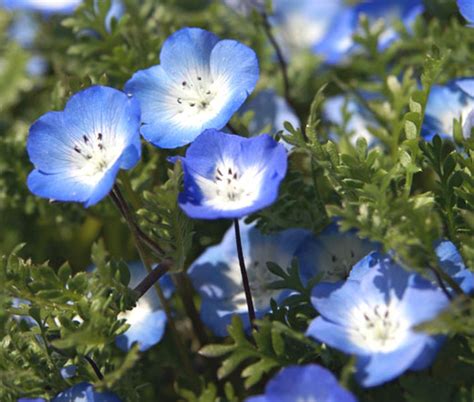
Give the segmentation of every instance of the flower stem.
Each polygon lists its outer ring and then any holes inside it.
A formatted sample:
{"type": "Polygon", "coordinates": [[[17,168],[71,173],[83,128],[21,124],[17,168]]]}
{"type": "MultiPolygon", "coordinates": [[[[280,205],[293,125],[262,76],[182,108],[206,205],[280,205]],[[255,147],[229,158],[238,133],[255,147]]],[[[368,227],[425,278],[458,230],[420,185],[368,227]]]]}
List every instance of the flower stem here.
{"type": "MultiPolygon", "coordinates": [[[[173,335],[174,341],[187,375],[193,378],[195,374],[190,360],[184,345],[181,340],[180,336],[175,324],[168,301],[164,295],[160,286],[158,280],[162,275],[158,275],[151,267],[142,244],[143,240],[139,233],[141,232],[126,201],[123,197],[117,185],[116,184],[111,192],[110,196],[126,221],[130,229],[134,239],[136,248],[142,262],[148,273],[148,275],[144,280],[149,289],[153,285],[167,317],[167,322],[173,335]]],[[[171,266],[171,261],[165,261],[166,271],[171,266]]],[[[147,289],[144,289],[143,296],[147,289]]]]}
{"type": "Polygon", "coordinates": [[[252,298],[251,291],[246,269],[243,253],[240,231],[238,219],[234,219],[234,223],[236,243],[239,262],[244,289],[248,308],[248,312],[249,318],[251,325],[253,325],[256,317],[252,298]]]}

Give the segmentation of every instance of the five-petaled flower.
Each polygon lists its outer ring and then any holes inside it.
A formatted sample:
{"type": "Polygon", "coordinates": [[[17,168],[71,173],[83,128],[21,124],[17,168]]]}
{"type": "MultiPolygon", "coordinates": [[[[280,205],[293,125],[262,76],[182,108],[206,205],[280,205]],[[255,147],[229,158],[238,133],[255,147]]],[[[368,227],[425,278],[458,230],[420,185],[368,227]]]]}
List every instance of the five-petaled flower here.
{"type": "Polygon", "coordinates": [[[279,185],[286,173],[287,165],[287,155],[284,147],[269,136],[265,134],[250,138],[245,138],[211,129],[201,134],[186,151],[186,156],[181,159],[184,172],[184,190],[179,196],[178,201],[180,206],[188,216],[199,219],[240,218],[257,211],[273,203],[277,199],[279,185]]]}
{"type": "Polygon", "coordinates": [[[31,161],[36,168],[29,175],[27,183],[30,191],[39,196],[59,201],[72,201],[84,203],[86,207],[96,204],[109,193],[112,188],[119,169],[130,169],[139,161],[141,153],[139,129],[140,125],[140,111],[137,101],[128,97],[125,93],[108,87],[93,86],[74,95],[67,103],[64,111],[47,113],[38,119],[31,127],[27,143],[27,150],[31,161]]]}
{"type": "Polygon", "coordinates": [[[312,322],[307,331],[308,335],[341,351],[357,356],[356,378],[365,387],[375,386],[393,379],[407,370],[421,370],[430,365],[440,345],[439,339],[414,329],[418,324],[433,319],[449,304],[449,300],[441,290],[429,281],[414,273],[409,273],[396,264],[389,256],[373,253],[363,259],[370,269],[359,264],[353,269],[353,274],[346,282],[332,283],[320,283],[313,289],[312,302],[321,315],[312,322]],[[364,274],[359,276],[356,271],[359,267],[364,274]]]}
{"type": "MultiPolygon", "coordinates": [[[[193,263],[188,271],[193,285],[201,296],[201,317],[205,324],[218,336],[227,336],[227,327],[231,322],[232,316],[240,315],[246,329],[251,328],[247,312],[247,308],[235,245],[235,231],[230,227],[220,244],[210,247],[193,263]]],[[[312,235],[304,229],[290,229],[269,235],[264,235],[252,225],[242,225],[242,242],[249,280],[257,317],[261,317],[270,310],[270,302],[272,298],[279,302],[289,295],[289,290],[273,289],[268,286],[279,278],[268,270],[266,262],[274,262],[284,269],[288,268],[304,240],[312,235]]]]}
{"type": "MultiPolygon", "coordinates": [[[[125,319],[130,326],[126,332],[116,338],[116,345],[123,350],[129,350],[135,342],[138,343],[140,351],[146,351],[160,341],[163,337],[167,321],[166,315],[162,307],[159,299],[154,289],[150,289],[147,293],[140,298],[133,309],[119,315],[118,319],[125,319]]],[[[134,287],[148,274],[141,262],[137,262],[129,265],[131,277],[129,286],[134,287]]],[[[170,298],[174,290],[170,277],[166,275],[161,278],[159,282],[165,297],[170,298]]]]}
{"type": "Polygon", "coordinates": [[[333,402],[357,402],[356,398],[348,391],[340,386],[334,375],[328,370],[316,364],[311,364],[303,366],[289,366],[284,368],[272,379],[268,383],[265,388],[265,394],[258,396],[248,398],[245,402],[333,402]]]}
{"type": "Polygon", "coordinates": [[[160,64],[138,72],[126,83],[125,90],[140,101],[143,122],[142,133],[146,140],[159,147],[166,148],[176,148],[190,143],[206,129],[214,128],[219,129],[223,128],[253,90],[259,77],[258,61],[255,52],[246,46],[234,40],[221,40],[213,33],[197,28],[185,28],[176,32],[164,42],[160,55],[160,64]]]}
{"type": "Polygon", "coordinates": [[[425,117],[422,128],[422,134],[425,139],[429,140],[436,134],[446,137],[452,137],[453,133],[453,125],[454,119],[462,120],[462,128],[464,138],[470,138],[472,128],[474,127],[474,78],[462,78],[450,82],[445,85],[436,85],[431,88],[426,108],[425,117]]]}

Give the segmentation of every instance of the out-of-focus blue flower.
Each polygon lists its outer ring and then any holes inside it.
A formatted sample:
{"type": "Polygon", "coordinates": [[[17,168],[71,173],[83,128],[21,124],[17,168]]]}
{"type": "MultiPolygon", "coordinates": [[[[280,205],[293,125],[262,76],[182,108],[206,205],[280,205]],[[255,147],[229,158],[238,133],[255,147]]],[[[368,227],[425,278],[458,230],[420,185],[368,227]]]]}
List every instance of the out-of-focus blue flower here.
{"type": "Polygon", "coordinates": [[[61,367],[60,373],[63,379],[70,379],[76,376],[77,372],[77,366],[75,365],[69,365],[62,368],[61,367]]]}
{"type": "MultiPolygon", "coordinates": [[[[166,326],[167,319],[158,297],[154,289],[150,289],[147,293],[138,300],[136,306],[131,310],[121,314],[118,318],[125,319],[130,328],[123,334],[116,338],[116,345],[123,350],[129,350],[136,341],[139,345],[139,348],[142,352],[147,350],[159,342],[163,337],[166,326]]],[[[142,263],[138,262],[129,265],[131,277],[129,286],[133,288],[148,274],[142,263]]],[[[170,298],[174,290],[170,277],[166,274],[159,281],[161,287],[166,298],[170,298]]]]}
{"type": "Polygon", "coordinates": [[[470,138],[471,129],[474,125],[474,78],[463,78],[452,81],[445,85],[436,85],[431,88],[425,112],[425,117],[422,128],[422,134],[425,139],[429,140],[436,134],[446,137],[452,137],[453,131],[453,123],[454,119],[462,119],[463,127],[463,134],[465,138],[470,138]]]}
{"type": "Polygon", "coordinates": [[[141,105],[143,122],[142,133],[146,140],[161,148],[176,148],[190,143],[207,128],[220,129],[226,125],[234,112],[236,112],[253,90],[259,77],[258,61],[255,52],[246,46],[234,40],[221,40],[213,33],[197,28],[185,28],[176,32],[165,41],[160,53],[160,65],[136,72],[126,84],[125,90],[138,99],[141,105]]]}
{"type": "Polygon", "coordinates": [[[343,110],[345,106],[347,112],[351,115],[349,120],[347,123],[347,128],[350,133],[350,141],[354,146],[356,143],[358,138],[362,137],[366,140],[368,145],[371,146],[377,142],[377,138],[372,135],[368,128],[377,126],[377,124],[367,111],[359,104],[353,100],[347,100],[342,96],[336,96],[326,100],[323,107],[323,116],[325,120],[335,125],[342,125],[344,122],[343,110]]]}
{"type": "Polygon", "coordinates": [[[27,183],[30,191],[39,196],[60,201],[71,201],[82,202],[87,207],[95,204],[107,195],[112,188],[119,169],[130,169],[139,161],[141,153],[141,148],[139,132],[140,122],[140,110],[137,102],[122,92],[108,87],[93,86],[78,93],[71,97],[63,111],[46,113],[31,126],[27,144],[27,150],[31,161],[36,168],[29,175],[27,183]]]}
{"type": "Polygon", "coordinates": [[[316,364],[311,364],[303,366],[289,366],[284,368],[272,379],[266,385],[264,395],[248,398],[245,402],[341,402],[357,402],[356,398],[348,391],[340,386],[335,376],[328,370],[316,364]]]}
{"type": "Polygon", "coordinates": [[[239,218],[257,211],[273,203],[277,198],[279,185],[286,173],[287,165],[287,155],[284,147],[269,136],[265,134],[250,138],[227,134],[216,130],[210,129],[201,134],[186,151],[186,156],[181,158],[184,174],[184,191],[179,195],[178,202],[180,206],[189,217],[200,219],[239,218]]]}
{"type": "Polygon", "coordinates": [[[46,14],[50,14],[57,13],[67,14],[73,12],[76,8],[83,0],[3,0],[3,3],[0,4],[1,5],[8,9],[14,9],[29,10],[46,14]]]}
{"type": "Polygon", "coordinates": [[[474,275],[470,270],[466,268],[461,256],[456,247],[453,243],[447,240],[442,240],[437,245],[435,250],[439,260],[440,267],[456,281],[465,293],[470,294],[474,291],[474,275]]]}
{"type": "Polygon", "coordinates": [[[356,33],[360,16],[364,14],[370,19],[372,23],[379,19],[385,19],[386,29],[379,39],[379,48],[384,49],[398,37],[392,26],[394,20],[399,19],[409,28],[418,15],[422,13],[424,8],[421,0],[387,0],[363,1],[356,5],[350,6],[343,0],[324,1],[304,0],[297,1],[278,0],[274,1],[274,24],[277,28],[284,44],[290,50],[305,48],[311,49],[316,53],[322,55],[327,63],[331,64],[340,63],[347,54],[357,49],[352,37],[356,33]]]}
{"type": "Polygon", "coordinates": [[[334,282],[346,279],[349,275],[356,264],[364,257],[372,252],[380,249],[379,245],[368,240],[359,238],[356,231],[352,230],[345,232],[341,232],[336,222],[334,222],[316,236],[311,237],[306,240],[298,254],[300,261],[300,274],[303,280],[307,281],[321,274],[321,281],[328,282],[334,282]]]}
{"type": "Polygon", "coordinates": [[[275,133],[284,129],[284,122],[287,121],[291,123],[293,127],[297,128],[301,126],[301,124],[293,109],[288,104],[284,98],[280,96],[273,90],[264,90],[260,92],[253,98],[244,104],[239,111],[240,115],[250,111],[254,111],[254,115],[248,127],[249,131],[253,136],[271,130],[270,133],[275,133]]]}
{"type": "Polygon", "coordinates": [[[466,20],[469,24],[470,27],[474,27],[474,2],[471,0],[457,0],[457,3],[460,11],[462,15],[466,20]]]}
{"type": "Polygon", "coordinates": [[[18,402],[46,402],[46,400],[42,398],[21,398],[16,401],[18,402]]]}
{"type": "Polygon", "coordinates": [[[441,290],[429,281],[414,273],[409,273],[394,263],[389,256],[374,253],[363,259],[373,266],[355,280],[350,278],[345,282],[333,283],[320,283],[313,288],[312,303],[321,315],[312,322],[307,331],[308,335],[346,353],[357,356],[356,377],[359,383],[367,388],[392,380],[407,370],[422,370],[431,364],[440,345],[440,338],[427,335],[414,329],[418,324],[433,319],[449,305],[449,300],[441,290]]]}
{"type": "Polygon", "coordinates": [[[61,392],[52,399],[52,402],[120,402],[118,396],[113,393],[108,391],[104,392],[99,392],[95,391],[93,386],[88,383],[84,382],[76,385],[61,392]]]}
{"type": "MultiPolygon", "coordinates": [[[[234,228],[232,226],[225,235],[221,243],[215,246],[209,247],[191,266],[188,272],[194,287],[201,296],[201,318],[214,334],[221,336],[227,336],[227,326],[231,323],[232,316],[239,315],[243,322],[246,329],[250,328],[248,313],[236,249],[234,228]]],[[[241,232],[243,251],[251,290],[257,317],[261,317],[270,310],[270,301],[273,297],[278,303],[288,296],[289,291],[269,289],[268,284],[279,279],[268,270],[266,263],[273,262],[286,269],[290,266],[291,262],[304,239],[311,235],[308,231],[300,229],[289,229],[282,232],[270,235],[264,235],[251,225],[242,225],[241,232]]]]}

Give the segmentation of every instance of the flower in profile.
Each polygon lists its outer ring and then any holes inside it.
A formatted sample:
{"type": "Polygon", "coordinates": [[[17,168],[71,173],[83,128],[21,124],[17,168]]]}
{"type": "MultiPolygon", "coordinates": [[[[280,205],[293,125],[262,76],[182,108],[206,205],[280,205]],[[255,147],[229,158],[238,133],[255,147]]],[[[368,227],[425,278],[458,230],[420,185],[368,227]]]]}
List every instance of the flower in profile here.
{"type": "Polygon", "coordinates": [[[140,111],[137,101],[129,98],[122,92],[109,87],[93,86],[82,91],[71,97],[63,111],[46,113],[32,125],[27,142],[27,150],[31,161],[35,168],[30,174],[27,181],[30,191],[38,196],[60,201],[72,201],[84,203],[86,207],[96,204],[109,193],[112,188],[119,169],[130,169],[139,161],[141,153],[141,148],[139,132],[140,122],[140,111]]]}
{"type": "Polygon", "coordinates": [[[386,28],[379,39],[379,49],[384,49],[399,37],[392,27],[394,21],[400,19],[408,29],[412,25],[417,16],[423,12],[424,8],[421,0],[397,0],[360,2],[355,5],[349,5],[343,0],[324,1],[304,0],[297,1],[277,0],[274,3],[274,14],[272,21],[287,52],[291,54],[296,50],[309,49],[323,57],[325,62],[331,64],[340,63],[350,53],[354,52],[357,48],[352,36],[357,32],[360,15],[366,15],[372,23],[380,19],[384,20],[386,28]]]}
{"type": "Polygon", "coordinates": [[[424,122],[422,128],[422,134],[425,139],[429,140],[436,134],[446,137],[452,137],[454,119],[458,120],[462,120],[464,137],[469,139],[474,122],[474,78],[462,78],[450,82],[445,85],[434,85],[431,89],[427,103],[424,122]]]}
{"type": "Polygon", "coordinates": [[[142,111],[142,133],[146,140],[159,147],[166,148],[176,148],[190,143],[206,129],[214,128],[219,129],[223,128],[253,90],[259,77],[258,61],[255,52],[246,46],[234,40],[221,40],[213,33],[197,28],[183,28],[172,35],[165,41],[160,53],[160,65],[136,72],[125,86],[125,91],[139,100],[142,111]]]}
{"type": "Polygon", "coordinates": [[[438,242],[435,251],[437,255],[440,267],[457,282],[463,291],[467,294],[471,294],[474,290],[474,274],[468,269],[467,269],[459,252],[454,244],[446,239],[438,242]]]}
{"type": "Polygon", "coordinates": [[[369,146],[376,144],[377,138],[370,132],[369,127],[376,127],[378,125],[368,111],[355,101],[351,99],[347,100],[342,96],[335,96],[326,100],[323,106],[323,117],[327,122],[340,127],[345,123],[344,118],[344,111],[350,114],[350,119],[346,122],[349,139],[352,144],[355,145],[358,138],[363,137],[369,146]]]}
{"type": "Polygon", "coordinates": [[[61,392],[54,397],[51,402],[83,402],[85,401],[90,402],[94,401],[99,402],[120,402],[118,396],[113,393],[108,391],[102,392],[97,392],[91,384],[84,382],[82,382],[71,387],[61,392]]]}
{"type": "MultiPolygon", "coordinates": [[[[201,296],[201,317],[205,324],[218,336],[227,336],[227,327],[231,322],[232,316],[240,315],[246,329],[250,328],[246,302],[235,244],[235,234],[231,226],[220,244],[210,247],[192,264],[188,272],[194,287],[201,296]]],[[[304,239],[312,235],[308,231],[300,229],[289,229],[282,232],[269,235],[265,235],[251,225],[242,225],[242,232],[243,251],[256,312],[258,319],[270,310],[270,301],[273,297],[278,303],[288,296],[289,291],[271,289],[268,285],[280,278],[271,273],[267,267],[266,262],[274,262],[284,269],[289,267],[304,239]]]]}
{"type": "Polygon", "coordinates": [[[265,388],[265,394],[258,396],[248,398],[245,402],[341,402],[357,402],[356,398],[348,391],[340,386],[335,376],[328,370],[316,364],[310,364],[303,366],[291,366],[285,367],[272,379],[267,384],[265,388]]]}
{"type": "Polygon", "coordinates": [[[380,246],[368,240],[358,237],[356,231],[352,230],[345,232],[341,232],[337,223],[335,221],[316,236],[311,237],[306,240],[298,254],[300,261],[300,273],[303,280],[307,281],[319,275],[321,276],[321,281],[326,282],[335,282],[346,279],[350,275],[353,268],[362,258],[374,251],[379,250],[380,246]]]}
{"type": "Polygon", "coordinates": [[[5,8],[10,9],[18,9],[27,10],[44,13],[45,14],[59,13],[66,14],[72,13],[83,0],[3,0],[2,4],[5,8]]]}
{"type": "Polygon", "coordinates": [[[186,151],[186,156],[181,159],[184,172],[184,191],[179,195],[178,202],[180,206],[189,217],[200,219],[239,218],[257,211],[273,203],[277,198],[279,185],[286,173],[287,165],[287,155],[284,147],[269,136],[265,134],[250,138],[246,138],[235,135],[226,134],[217,130],[209,129],[200,135],[186,151]]]}
{"type": "Polygon", "coordinates": [[[307,331],[308,335],[330,346],[357,357],[356,378],[360,384],[366,387],[375,386],[391,380],[408,370],[421,370],[431,364],[439,347],[439,338],[427,335],[414,329],[418,324],[433,319],[449,305],[449,300],[441,290],[429,281],[414,273],[409,273],[393,262],[389,256],[374,253],[364,258],[372,266],[356,280],[349,278],[346,282],[332,283],[320,283],[313,288],[312,303],[320,314],[310,325],[307,331]]]}
{"type": "Polygon", "coordinates": [[[293,127],[298,128],[301,124],[295,112],[283,97],[279,96],[274,90],[262,90],[254,97],[245,103],[238,112],[242,115],[249,111],[255,111],[254,115],[248,126],[249,132],[254,135],[266,132],[275,133],[284,129],[284,125],[285,121],[291,123],[293,127]]]}
{"type": "Polygon", "coordinates": [[[473,27],[474,27],[474,4],[472,0],[457,0],[457,4],[460,12],[464,18],[465,18],[468,23],[468,26],[473,27]]]}
{"type": "MultiPolygon", "coordinates": [[[[150,289],[147,293],[138,300],[136,306],[132,309],[119,315],[118,319],[125,319],[130,326],[126,332],[116,338],[116,345],[121,349],[125,351],[130,349],[134,343],[138,342],[140,351],[146,351],[160,341],[163,337],[167,321],[166,315],[162,307],[159,299],[154,289],[150,289]]],[[[138,262],[129,265],[131,277],[129,286],[133,288],[148,274],[142,263],[138,262]]],[[[170,277],[166,274],[159,281],[161,287],[166,298],[170,298],[174,290],[170,277]]]]}

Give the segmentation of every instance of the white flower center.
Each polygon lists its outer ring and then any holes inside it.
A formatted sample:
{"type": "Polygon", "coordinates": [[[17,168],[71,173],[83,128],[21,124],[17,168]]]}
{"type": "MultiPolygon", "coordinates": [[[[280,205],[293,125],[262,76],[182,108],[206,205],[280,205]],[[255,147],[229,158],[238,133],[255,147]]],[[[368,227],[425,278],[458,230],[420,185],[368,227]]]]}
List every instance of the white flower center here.
{"type": "Polygon", "coordinates": [[[140,298],[134,308],[125,312],[120,313],[118,316],[119,319],[126,319],[127,324],[132,326],[138,323],[143,321],[153,310],[151,305],[145,298],[140,298]]]}
{"type": "Polygon", "coordinates": [[[78,175],[85,179],[90,178],[96,178],[109,168],[116,160],[119,155],[118,148],[119,150],[118,144],[106,144],[104,140],[104,135],[99,131],[96,135],[83,135],[81,140],[75,142],[72,147],[73,161],[75,168],[80,171],[78,175]]]}
{"type": "Polygon", "coordinates": [[[215,208],[223,210],[233,210],[243,208],[252,205],[259,196],[262,179],[263,171],[259,166],[253,166],[247,167],[243,170],[238,168],[230,161],[222,161],[216,165],[214,176],[212,180],[198,176],[197,182],[204,196],[204,203],[215,208]]]}
{"type": "Polygon", "coordinates": [[[408,323],[394,304],[363,305],[357,306],[350,312],[351,322],[351,336],[353,343],[369,352],[389,352],[395,350],[404,340],[408,333],[409,327],[408,323]]]}

